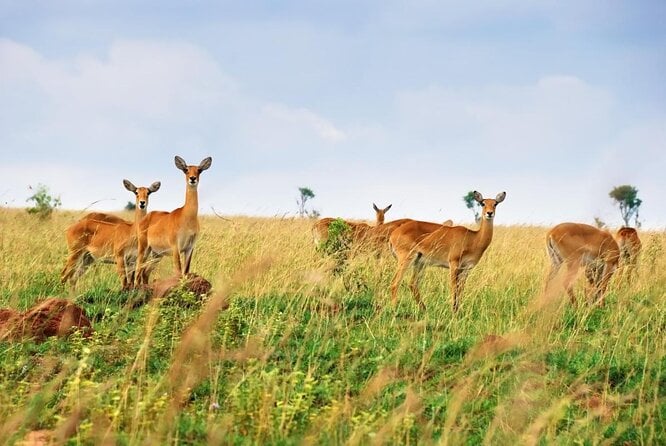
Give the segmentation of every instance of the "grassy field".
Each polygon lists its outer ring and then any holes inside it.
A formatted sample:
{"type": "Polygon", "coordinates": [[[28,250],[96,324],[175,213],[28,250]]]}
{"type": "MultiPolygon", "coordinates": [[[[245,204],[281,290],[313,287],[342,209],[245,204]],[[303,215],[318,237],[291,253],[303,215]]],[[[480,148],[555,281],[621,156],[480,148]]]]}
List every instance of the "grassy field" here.
{"type": "MultiPolygon", "coordinates": [[[[405,284],[397,307],[391,306],[388,289],[396,265],[394,258],[358,255],[337,276],[331,273],[333,262],[315,251],[310,234],[310,220],[203,217],[192,270],[212,281],[215,290],[204,303],[183,292],[132,310],[127,303],[133,296],[123,293],[112,265],[97,264],[88,271],[74,291],[58,283],[67,252],[63,231],[79,214],[58,212],[44,222],[19,210],[0,209],[0,307],[23,309],[47,296],[68,297],[86,309],[97,333],[91,338],[49,339],[46,343],[0,343],[0,443],[19,442],[38,431],[58,441],[73,444],[516,444],[666,444],[666,234],[642,232],[643,250],[638,278],[630,285],[614,279],[603,309],[583,305],[582,280],[578,285],[579,303],[574,309],[560,292],[543,294],[546,271],[545,228],[524,226],[496,227],[492,244],[469,278],[458,314],[452,314],[447,270],[429,268],[421,287],[427,310],[419,311],[405,284]]],[[[165,258],[153,277],[168,277],[173,265],[165,258]]]]}

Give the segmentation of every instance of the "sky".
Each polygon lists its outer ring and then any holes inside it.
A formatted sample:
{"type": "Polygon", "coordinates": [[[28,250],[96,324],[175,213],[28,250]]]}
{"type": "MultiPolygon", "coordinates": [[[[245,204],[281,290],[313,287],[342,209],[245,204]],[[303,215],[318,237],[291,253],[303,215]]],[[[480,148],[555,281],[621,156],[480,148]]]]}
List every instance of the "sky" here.
{"type": "Polygon", "coordinates": [[[508,197],[497,209],[496,224],[549,225],[565,221],[592,222],[596,216],[611,226],[621,225],[620,212],[607,194],[615,185],[635,185],[643,202],[639,213],[645,228],[666,229],[666,207],[661,203],[666,187],[666,1],[562,1],[502,0],[469,2],[421,0],[253,1],[0,0],[0,206],[23,207],[36,184],[45,184],[66,209],[119,210],[134,197],[121,186],[125,178],[142,187],[161,180],[162,188],[151,196],[150,210],[171,210],[184,204],[185,178],[172,161],[177,154],[193,165],[212,155],[212,167],[202,174],[199,190],[200,212],[228,215],[294,216],[299,187],[309,187],[316,195],[307,205],[324,215],[373,220],[372,204],[393,205],[386,217],[466,223],[474,219],[461,198],[473,189],[490,198],[505,190],[508,197]]]}

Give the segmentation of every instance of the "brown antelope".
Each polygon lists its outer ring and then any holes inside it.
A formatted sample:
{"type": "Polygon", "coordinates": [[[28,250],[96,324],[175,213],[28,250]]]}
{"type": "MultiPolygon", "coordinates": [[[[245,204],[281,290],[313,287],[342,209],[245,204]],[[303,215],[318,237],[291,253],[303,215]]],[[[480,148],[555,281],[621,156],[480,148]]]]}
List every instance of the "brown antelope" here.
{"type": "Polygon", "coordinates": [[[547,281],[547,285],[552,281],[562,266],[566,265],[566,275],[564,279],[564,286],[572,302],[575,303],[575,296],[573,290],[573,283],[579,268],[584,267],[589,284],[594,290],[594,299],[599,305],[603,305],[604,294],[611,278],[618,265],[620,250],[612,235],[608,232],[586,224],[574,223],[561,223],[551,229],[546,236],[547,251],[551,261],[551,267],[547,281]]]}
{"type": "Polygon", "coordinates": [[[639,256],[642,248],[642,244],[635,228],[627,227],[621,227],[616,233],[614,237],[620,250],[621,260],[621,267],[622,275],[626,277],[627,281],[631,281],[636,272],[637,265],[639,256]]]}
{"type": "Polygon", "coordinates": [[[495,199],[484,199],[480,193],[475,191],[473,198],[482,205],[482,221],[478,230],[472,230],[462,226],[437,225],[430,223],[415,221],[405,223],[393,231],[389,238],[390,247],[398,259],[398,267],[391,285],[392,303],[396,305],[400,283],[408,267],[413,267],[414,271],[410,285],[411,292],[421,308],[425,308],[420,296],[419,285],[425,266],[438,266],[450,269],[450,286],[453,302],[453,312],[457,311],[468,272],[476,265],[491,242],[493,233],[493,221],[497,205],[505,199],[506,192],[499,193],[495,199]]]}
{"type": "MultiPolygon", "coordinates": [[[[389,242],[389,238],[392,232],[406,223],[416,221],[411,219],[399,219],[369,228],[365,235],[364,242],[369,245],[372,249],[376,250],[378,254],[384,249],[388,248],[389,242]]],[[[431,232],[443,226],[453,226],[453,222],[450,219],[440,224],[439,223],[421,222],[420,226],[424,231],[431,232]]]]}
{"type": "MultiPolygon", "coordinates": [[[[336,218],[322,218],[317,221],[312,228],[312,232],[315,245],[318,247],[327,241],[329,233],[329,226],[336,218]]],[[[358,241],[363,239],[371,226],[365,223],[344,221],[352,229],[352,241],[358,241]]],[[[385,213],[393,206],[390,204],[385,208],[378,208],[373,202],[373,208],[376,214],[376,226],[383,224],[385,220],[385,213]]]]}
{"type": "Polygon", "coordinates": [[[122,180],[125,188],[136,195],[134,224],[116,216],[97,212],[88,214],[72,225],[66,231],[66,236],[69,254],[66,264],[61,274],[61,283],[69,282],[74,285],[87,268],[96,260],[115,262],[122,284],[123,289],[127,289],[133,284],[134,278],[137,243],[136,238],[136,224],[146,215],[149,195],[159,190],[161,183],[156,181],[149,187],[137,187],[127,180],[122,180]]]}
{"type": "Polygon", "coordinates": [[[196,239],[199,231],[198,212],[198,187],[200,174],[211,166],[212,158],[207,156],[199,165],[189,165],[177,155],[174,160],[176,167],[185,173],[186,185],[185,205],[170,212],[153,211],[149,213],[138,223],[138,235],[137,273],[136,278],[137,284],[147,284],[149,272],[146,263],[149,256],[160,257],[170,252],[173,258],[175,272],[180,275],[189,273],[192,255],[196,239]]]}

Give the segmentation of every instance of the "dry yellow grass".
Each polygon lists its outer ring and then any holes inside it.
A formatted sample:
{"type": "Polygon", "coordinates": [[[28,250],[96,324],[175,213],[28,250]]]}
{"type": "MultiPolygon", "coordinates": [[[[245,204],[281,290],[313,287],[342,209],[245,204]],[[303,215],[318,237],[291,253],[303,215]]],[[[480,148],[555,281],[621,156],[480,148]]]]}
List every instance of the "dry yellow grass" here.
{"type": "MultiPolygon", "coordinates": [[[[91,311],[97,333],[93,339],[52,340],[44,344],[0,344],[0,418],[7,428],[0,431],[0,440],[16,440],[42,428],[78,443],[253,443],[366,444],[370,443],[473,444],[607,443],[656,444],[666,440],[664,421],[666,390],[665,233],[642,231],[643,251],[637,279],[630,285],[614,279],[604,308],[569,305],[560,289],[543,293],[548,264],[545,248],[546,227],[498,226],[488,251],[470,274],[458,314],[452,314],[447,270],[429,268],[421,287],[427,309],[419,312],[406,286],[401,289],[397,307],[391,306],[388,289],[396,265],[393,257],[361,253],[351,258],[341,274],[332,275],[334,261],[313,250],[309,220],[203,217],[191,269],[212,281],[215,293],[206,304],[184,307],[175,299],[133,310],[127,306],[112,264],[93,266],[72,291],[57,282],[66,254],[63,231],[79,214],[57,211],[51,220],[41,221],[19,210],[0,209],[0,304],[21,309],[47,295],[72,298],[91,311]]],[[[171,276],[171,258],[164,258],[152,277],[171,276]]]]}

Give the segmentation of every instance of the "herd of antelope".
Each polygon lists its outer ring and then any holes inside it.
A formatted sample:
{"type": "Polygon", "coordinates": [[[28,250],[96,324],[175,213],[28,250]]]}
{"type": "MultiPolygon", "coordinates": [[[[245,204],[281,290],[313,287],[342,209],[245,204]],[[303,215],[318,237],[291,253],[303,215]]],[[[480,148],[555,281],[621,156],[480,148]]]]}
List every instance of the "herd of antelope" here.
{"type": "MultiPolygon", "coordinates": [[[[454,226],[450,219],[440,224],[409,219],[400,219],[385,223],[385,214],[392,205],[382,209],[373,204],[376,215],[376,223],[373,227],[364,223],[346,222],[353,243],[376,249],[388,246],[397,260],[397,270],[391,283],[391,296],[393,304],[397,303],[399,286],[408,269],[413,268],[410,289],[418,305],[424,308],[419,289],[419,284],[426,266],[437,266],[449,269],[453,312],[458,310],[466,278],[471,269],[477,264],[492,241],[494,219],[497,205],[505,200],[506,192],[499,193],[495,199],[483,198],[482,194],[475,190],[474,199],[482,206],[480,226],[476,231],[462,226],[454,226]]],[[[621,259],[629,280],[635,272],[636,263],[641,249],[641,243],[635,228],[621,227],[614,236],[608,232],[589,225],[578,223],[561,223],[547,233],[547,251],[551,261],[551,267],[547,281],[547,287],[558,273],[562,266],[566,267],[564,287],[572,302],[576,303],[572,285],[579,269],[583,267],[596,304],[603,305],[604,292],[621,259]]],[[[313,228],[313,236],[316,246],[326,241],[333,218],[324,218],[317,221],[313,228]]]]}
{"type": "Polygon", "coordinates": [[[189,273],[194,246],[199,231],[198,212],[198,187],[200,174],[211,166],[212,158],[207,157],[198,165],[187,165],[183,159],[176,155],[175,164],[178,169],[184,172],[186,183],[185,205],[170,212],[155,211],[147,213],[149,195],[159,190],[161,183],[156,181],[149,187],[137,187],[127,180],[123,181],[125,188],[136,195],[135,219],[132,223],[116,216],[102,213],[89,213],[65,230],[69,254],[66,264],[61,274],[62,283],[69,282],[73,285],[95,260],[115,263],[124,290],[137,286],[148,284],[149,276],[157,260],[166,254],[171,253],[176,273],[182,275],[189,273]]]}
{"type": "MultiPolygon", "coordinates": [[[[136,195],[135,222],[130,222],[116,216],[97,212],[87,214],[67,229],[66,235],[69,254],[60,280],[75,285],[78,279],[95,260],[115,263],[123,290],[148,284],[150,274],[158,259],[171,252],[176,275],[189,274],[194,245],[199,231],[198,212],[198,187],[200,174],[211,166],[212,158],[206,158],[198,165],[187,165],[183,159],[175,156],[175,166],[185,174],[186,186],[185,205],[170,212],[157,211],[147,212],[149,195],[159,190],[161,183],[156,181],[148,187],[137,187],[128,180],[123,181],[125,188],[136,195]]],[[[499,193],[494,199],[484,198],[481,193],[474,191],[474,199],[482,206],[480,227],[476,230],[454,225],[450,219],[440,224],[403,218],[385,223],[385,214],[392,207],[380,208],[373,204],[376,215],[376,225],[345,221],[352,243],[367,246],[378,252],[388,246],[397,259],[397,270],[390,286],[392,303],[397,304],[399,286],[408,268],[413,270],[410,289],[419,307],[425,308],[418,288],[426,266],[441,266],[449,269],[453,312],[458,310],[467,275],[480,260],[492,241],[494,219],[497,205],[505,200],[506,192],[499,193]]],[[[629,279],[633,273],[641,246],[636,230],[624,226],[613,236],[608,232],[589,225],[577,223],[561,223],[547,233],[547,250],[551,263],[547,284],[553,280],[562,266],[566,267],[564,286],[573,303],[575,299],[573,284],[578,271],[582,266],[593,293],[593,300],[601,305],[609,282],[621,259],[626,266],[629,279]]],[[[338,219],[324,218],[317,221],[312,228],[315,244],[319,245],[327,240],[331,223],[338,219]]]]}

